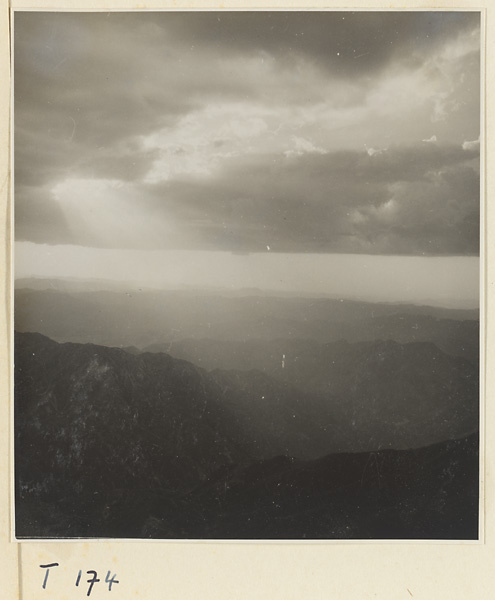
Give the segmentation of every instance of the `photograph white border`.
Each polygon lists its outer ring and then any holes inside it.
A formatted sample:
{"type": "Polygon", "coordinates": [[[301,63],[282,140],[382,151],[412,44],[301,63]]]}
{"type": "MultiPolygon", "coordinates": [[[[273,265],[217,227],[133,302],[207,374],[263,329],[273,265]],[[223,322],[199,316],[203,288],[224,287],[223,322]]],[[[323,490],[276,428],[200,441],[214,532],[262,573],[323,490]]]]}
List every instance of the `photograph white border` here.
{"type": "MultiPolygon", "coordinates": [[[[272,598],[301,597],[303,590],[315,592],[312,598],[333,598],[338,588],[338,598],[370,597],[395,598],[396,583],[403,570],[415,570],[414,582],[406,587],[406,597],[416,597],[415,590],[422,589],[424,598],[491,598],[489,567],[495,557],[495,548],[492,544],[491,518],[484,513],[492,507],[493,482],[490,477],[486,482],[485,471],[490,465],[490,433],[493,429],[490,411],[486,401],[493,388],[493,382],[480,360],[481,403],[480,452],[481,467],[480,488],[480,541],[366,540],[293,541],[277,541],[158,540],[100,540],[14,541],[10,509],[6,507],[9,530],[6,542],[10,561],[13,549],[18,558],[13,560],[21,574],[17,579],[17,598],[35,599],[39,586],[39,560],[50,562],[55,555],[67,573],[73,564],[84,557],[82,568],[90,561],[99,562],[112,554],[122,574],[126,569],[133,574],[132,589],[145,599],[170,597],[170,593],[158,583],[168,579],[175,598],[204,597],[272,598]],[[180,561],[188,553],[196,560],[202,555],[207,564],[212,562],[212,556],[217,556],[215,575],[217,585],[210,587],[202,585],[206,576],[199,567],[198,586],[182,576],[194,573],[196,562],[189,565],[194,570],[190,573],[180,561]],[[262,578],[261,583],[250,582],[251,590],[242,587],[243,576],[253,563],[259,564],[260,559],[266,564],[276,564],[281,569],[275,569],[274,578],[262,578]],[[139,577],[137,562],[146,573],[161,557],[173,564],[180,563],[178,570],[164,566],[154,574],[156,585],[139,577]],[[394,573],[384,567],[383,563],[400,557],[408,559],[409,569],[400,568],[394,573]],[[284,567],[280,561],[287,559],[287,549],[299,556],[298,567],[292,570],[284,567]],[[350,571],[362,558],[364,548],[369,562],[361,575],[350,571]],[[299,577],[302,564],[313,574],[311,585],[299,577]],[[234,560],[236,567],[233,572],[220,574],[218,567],[234,560]],[[325,567],[331,570],[338,583],[329,584],[324,571],[325,567]],[[461,549],[468,546],[472,555],[465,554],[460,562],[461,549]],[[464,584],[472,581],[475,576],[477,585],[464,585],[458,579],[463,578],[464,584]],[[419,585],[418,575],[422,571],[423,585],[419,585]],[[370,585],[363,589],[363,574],[365,579],[370,585]],[[431,577],[434,563],[436,577],[431,577]],[[346,567],[344,559],[352,561],[346,567]],[[326,581],[328,586],[320,587],[326,581]],[[446,576],[450,578],[446,586],[446,576]],[[278,578],[279,586],[274,585],[278,578]]],[[[484,323],[480,334],[481,348],[487,361],[491,365],[490,332],[490,320],[486,312],[493,286],[490,282],[488,232],[491,228],[485,195],[491,188],[492,175],[486,171],[491,145],[487,131],[491,123],[485,110],[489,104],[482,93],[482,133],[482,190],[481,249],[482,254],[480,276],[482,293],[480,299],[480,323],[484,323]]],[[[436,3],[434,8],[414,3],[405,10],[475,10],[488,11],[488,19],[482,18],[482,31],[486,31],[486,23],[492,13],[488,7],[468,2],[454,7],[445,3],[436,3]]],[[[95,10],[87,5],[44,6],[40,3],[30,3],[29,7],[16,2],[12,5],[14,10],[95,10]]],[[[485,43],[484,76],[481,83],[493,81],[493,40],[487,34],[485,43]]],[[[7,229],[3,234],[5,249],[6,297],[12,302],[11,257],[8,250],[10,233],[7,229]]],[[[384,10],[386,6],[329,6],[315,1],[311,8],[317,10],[331,9],[336,10],[384,10]]],[[[50,597],[80,598],[81,590],[59,587],[54,584],[50,597]]],[[[283,6],[254,5],[248,8],[235,2],[222,5],[224,9],[243,10],[252,8],[288,10],[283,6]]],[[[162,3],[160,7],[166,10],[219,10],[214,6],[203,6],[198,3],[193,7],[186,3],[165,8],[162,3]]],[[[2,361],[11,367],[11,343],[2,348],[2,361]]],[[[101,4],[96,9],[102,12],[110,10],[134,10],[129,7],[119,6],[109,3],[102,8],[101,4]]],[[[131,598],[129,586],[126,591],[115,590],[118,598],[131,598]]],[[[9,468],[8,477],[12,477],[12,439],[10,439],[9,468]]],[[[9,201],[3,189],[2,206],[9,211],[9,201]]],[[[6,317],[6,330],[1,333],[9,338],[10,315],[6,317]]],[[[11,399],[11,380],[9,393],[5,394],[2,385],[2,401],[11,399]]],[[[9,151],[6,162],[2,155],[2,171],[7,162],[7,179],[9,175],[9,151]]],[[[290,9],[301,10],[308,6],[291,3],[290,9]]],[[[10,408],[9,428],[12,434],[12,413],[10,408]]],[[[150,10],[158,10],[151,2],[146,8],[150,10]]],[[[387,9],[405,9],[388,4],[387,9]]],[[[11,492],[13,487],[11,479],[7,488],[11,492]]],[[[11,315],[7,306],[3,313],[11,315]]],[[[2,551],[5,531],[2,531],[2,551]]],[[[13,502],[10,494],[8,505],[13,502]]]]}

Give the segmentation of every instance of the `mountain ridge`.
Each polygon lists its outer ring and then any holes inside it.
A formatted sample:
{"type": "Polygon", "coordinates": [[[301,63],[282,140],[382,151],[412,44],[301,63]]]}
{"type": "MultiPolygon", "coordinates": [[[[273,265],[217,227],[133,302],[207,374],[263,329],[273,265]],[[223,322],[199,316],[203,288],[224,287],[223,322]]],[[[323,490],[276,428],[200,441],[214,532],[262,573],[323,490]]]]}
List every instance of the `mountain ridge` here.
{"type": "MultiPolygon", "coordinates": [[[[440,441],[425,467],[427,486],[442,505],[432,511],[425,504],[414,466],[433,430],[425,430],[423,423],[398,425],[393,423],[371,435],[377,424],[366,415],[355,425],[361,428],[351,440],[346,402],[336,396],[315,397],[260,372],[209,372],[165,354],[142,353],[135,356],[123,350],[90,344],[58,343],[40,334],[16,333],[15,358],[16,534],[20,536],[199,537],[285,537],[292,531],[296,537],[380,537],[380,530],[388,530],[383,519],[374,516],[380,506],[396,523],[396,531],[402,535],[474,535],[473,521],[475,448],[453,451],[448,440],[440,441]],[[377,469],[376,456],[390,457],[382,488],[360,476],[368,463],[377,469]],[[398,431],[403,442],[407,431],[419,450],[385,450],[384,437],[398,431]],[[399,483],[406,506],[415,506],[421,518],[398,506],[390,495],[399,483]],[[469,509],[469,524],[452,532],[451,518],[469,509]],[[359,494],[366,507],[367,519],[359,518],[356,526],[346,529],[358,517],[359,494]],[[357,492],[342,486],[345,471],[357,485],[357,492]],[[424,527],[424,515],[436,515],[439,525],[424,527]],[[330,515],[328,506],[333,506],[341,516],[330,515]],[[278,504],[281,508],[282,521],[273,510],[278,504]],[[444,479],[452,471],[454,484],[444,479]],[[363,449],[363,439],[372,449],[363,449]],[[244,522],[249,514],[254,522],[244,522]]],[[[442,426],[440,405],[431,406],[437,436],[442,426]]],[[[444,413],[455,423],[456,411],[444,413]]],[[[383,422],[386,415],[382,406],[377,412],[383,422]]],[[[458,429],[443,430],[443,437],[458,429]]],[[[444,354],[447,366],[454,360],[444,354]]],[[[472,430],[478,429],[473,417],[472,430]]]]}

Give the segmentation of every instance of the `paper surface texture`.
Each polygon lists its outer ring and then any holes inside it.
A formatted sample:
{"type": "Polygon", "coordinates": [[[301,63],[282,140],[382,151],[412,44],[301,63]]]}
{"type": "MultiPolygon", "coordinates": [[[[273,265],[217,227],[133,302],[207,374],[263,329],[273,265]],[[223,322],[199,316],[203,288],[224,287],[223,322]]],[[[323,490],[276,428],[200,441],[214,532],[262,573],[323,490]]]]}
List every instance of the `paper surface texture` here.
{"type": "Polygon", "coordinates": [[[454,5],[450,2],[393,4],[360,3],[349,5],[325,2],[301,3],[229,2],[216,5],[205,2],[136,3],[126,2],[73,3],[13,2],[10,8],[4,1],[0,15],[0,82],[0,145],[0,199],[2,210],[2,303],[0,361],[0,424],[3,449],[0,462],[1,485],[0,554],[1,596],[9,600],[74,600],[87,597],[87,571],[96,570],[100,581],[91,592],[92,599],[197,600],[217,599],[296,600],[412,599],[487,600],[493,596],[495,553],[495,481],[493,471],[495,419],[493,405],[495,388],[493,334],[493,320],[490,316],[494,291],[493,236],[494,223],[491,202],[494,186],[493,156],[495,152],[493,109],[495,105],[495,53],[495,6],[462,0],[454,5]],[[482,385],[481,462],[482,516],[479,542],[371,541],[292,542],[178,541],[14,541],[12,519],[13,480],[11,378],[11,268],[10,263],[11,207],[10,37],[9,24],[11,10],[65,10],[228,9],[275,9],[368,10],[461,9],[482,11],[482,80],[486,86],[482,107],[482,141],[481,168],[484,233],[482,260],[486,277],[479,317],[484,328],[482,355],[486,366],[482,385]],[[103,583],[108,571],[119,581],[109,590],[108,583],[103,583]],[[56,564],[50,568],[46,587],[42,587],[45,570],[40,565],[56,564]],[[74,585],[81,570],[81,586],[74,585]]]}

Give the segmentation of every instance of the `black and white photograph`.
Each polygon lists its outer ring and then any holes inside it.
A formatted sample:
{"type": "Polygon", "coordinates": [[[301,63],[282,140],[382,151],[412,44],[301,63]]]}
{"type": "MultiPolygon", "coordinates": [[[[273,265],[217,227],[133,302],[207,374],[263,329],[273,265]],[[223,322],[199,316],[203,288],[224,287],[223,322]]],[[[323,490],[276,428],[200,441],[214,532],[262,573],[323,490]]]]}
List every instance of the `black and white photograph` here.
{"type": "Polygon", "coordinates": [[[480,540],[480,450],[482,346],[480,340],[483,144],[481,115],[482,44],[481,11],[194,10],[65,12],[16,10],[13,19],[13,277],[14,381],[13,400],[15,531],[16,539],[295,540],[299,541],[480,540]]]}

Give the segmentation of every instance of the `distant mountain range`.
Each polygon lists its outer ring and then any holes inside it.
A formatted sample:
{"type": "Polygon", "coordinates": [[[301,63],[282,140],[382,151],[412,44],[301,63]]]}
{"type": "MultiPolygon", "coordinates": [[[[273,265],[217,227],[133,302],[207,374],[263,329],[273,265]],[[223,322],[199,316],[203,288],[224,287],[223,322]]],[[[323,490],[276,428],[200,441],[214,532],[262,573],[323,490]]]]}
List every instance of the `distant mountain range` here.
{"type": "MultiPolygon", "coordinates": [[[[281,298],[328,299],[340,301],[344,300],[343,295],[316,292],[264,289],[256,287],[230,288],[210,286],[203,286],[199,288],[193,285],[185,285],[179,288],[165,288],[161,285],[153,286],[122,280],[112,280],[93,278],[69,277],[50,278],[46,277],[27,277],[14,279],[14,286],[16,290],[27,289],[42,291],[47,290],[70,293],[104,291],[111,291],[123,293],[132,293],[138,291],[171,294],[178,294],[184,296],[204,297],[206,296],[235,298],[244,297],[268,297],[281,298]]],[[[472,317],[464,318],[477,318],[479,301],[476,296],[466,303],[466,300],[461,302],[455,297],[450,296],[439,299],[423,299],[421,308],[460,311],[460,313],[471,313],[472,317]]],[[[380,304],[379,301],[369,298],[345,296],[345,301],[373,304],[380,304]]],[[[417,306],[406,302],[395,301],[390,304],[408,307],[417,306]]],[[[382,300],[381,304],[388,304],[382,300]]]]}
{"type": "MultiPolygon", "coordinates": [[[[301,387],[320,390],[330,388],[337,393],[342,377],[346,382],[349,376],[346,370],[349,365],[358,373],[363,365],[369,370],[382,365],[362,364],[363,356],[375,349],[377,354],[381,353],[389,358],[395,352],[408,352],[401,359],[411,359],[415,365],[419,362],[413,354],[416,347],[429,358],[430,362],[421,361],[421,379],[429,376],[430,371],[438,372],[439,364],[434,360],[442,360],[446,353],[452,358],[465,354],[471,354],[471,368],[478,364],[475,348],[469,353],[466,344],[463,348],[465,352],[456,352],[452,344],[446,343],[441,345],[449,347],[449,353],[427,340],[399,343],[378,338],[372,341],[350,343],[344,340],[323,344],[316,341],[291,339],[232,341],[221,341],[210,339],[196,340],[192,339],[163,344],[150,345],[144,351],[155,352],[166,352],[177,358],[185,359],[207,370],[221,369],[245,371],[255,369],[265,372],[281,380],[291,382],[301,387]]],[[[126,347],[125,350],[133,354],[141,352],[136,347],[126,347]]],[[[466,363],[461,360],[452,362],[460,367],[466,363]]],[[[343,385],[347,392],[348,383],[343,385]]]]}
{"type": "Polygon", "coordinates": [[[15,326],[17,331],[37,331],[59,342],[67,341],[143,349],[162,350],[183,340],[214,340],[217,345],[222,342],[234,342],[286,340],[310,340],[322,343],[344,340],[351,341],[393,340],[400,343],[431,341],[448,354],[465,357],[477,365],[479,350],[479,324],[477,311],[445,309],[410,305],[373,304],[361,302],[323,299],[260,297],[231,297],[137,290],[133,292],[102,291],[94,292],[64,292],[56,290],[41,290],[19,289],[15,295],[15,326]]]}
{"type": "Polygon", "coordinates": [[[468,360],[448,356],[430,343],[401,344],[390,342],[326,344],[298,363],[287,353],[287,368],[272,371],[205,370],[163,353],[130,353],[122,350],[89,344],[59,344],[39,334],[18,333],[15,341],[16,526],[19,536],[230,537],[300,537],[472,537],[476,534],[478,390],[477,370],[468,360]],[[378,450],[382,448],[418,448],[442,442],[425,450],[378,450]]]}

